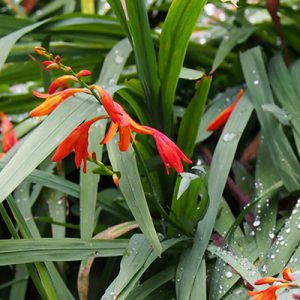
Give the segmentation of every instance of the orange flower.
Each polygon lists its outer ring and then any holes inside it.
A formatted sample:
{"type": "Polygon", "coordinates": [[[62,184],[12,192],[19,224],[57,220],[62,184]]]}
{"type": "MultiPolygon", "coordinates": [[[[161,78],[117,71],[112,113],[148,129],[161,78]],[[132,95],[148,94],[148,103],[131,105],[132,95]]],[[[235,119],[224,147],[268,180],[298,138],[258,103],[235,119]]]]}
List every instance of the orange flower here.
{"type": "Polygon", "coordinates": [[[74,150],[75,152],[75,164],[78,169],[80,167],[82,160],[84,164],[83,172],[86,173],[87,161],[88,156],[89,158],[88,147],[88,134],[90,126],[95,122],[99,120],[104,118],[106,116],[99,116],[83,123],[79,126],[60,144],[51,160],[56,162],[61,160],[74,150]]]}
{"type": "Polygon", "coordinates": [[[272,286],[264,290],[260,291],[248,291],[248,293],[250,297],[255,297],[251,300],[276,300],[277,298],[277,297],[276,293],[278,289],[289,286],[287,285],[289,284],[275,284],[277,285],[272,285],[272,286]]]}
{"type": "Polygon", "coordinates": [[[134,138],[132,134],[132,131],[143,134],[148,134],[152,135],[152,133],[143,126],[134,121],[126,112],[121,105],[114,101],[111,97],[106,91],[99,87],[94,85],[95,86],[91,86],[98,91],[100,95],[102,103],[105,109],[112,121],[109,128],[107,133],[101,142],[101,144],[105,144],[112,139],[115,134],[119,130],[120,141],[119,142],[119,148],[121,151],[125,151],[128,149],[129,145],[134,138]]]}
{"type": "Polygon", "coordinates": [[[289,287],[292,288],[298,287],[295,283],[291,282],[294,281],[294,277],[290,268],[285,268],[282,273],[283,275],[283,279],[272,277],[264,277],[260,279],[255,282],[255,285],[269,284],[276,283],[264,290],[258,291],[248,291],[249,296],[254,297],[253,300],[273,300],[277,299],[277,297],[276,293],[278,289],[283,288],[289,287]]]}
{"type": "Polygon", "coordinates": [[[291,268],[287,267],[283,270],[282,274],[283,276],[283,278],[287,281],[294,281],[295,279],[294,274],[293,276],[291,268]]]}
{"type": "Polygon", "coordinates": [[[2,111],[0,114],[1,122],[2,142],[2,148],[4,152],[8,152],[17,142],[17,137],[15,132],[13,129],[13,125],[8,118],[2,111]]]}
{"type": "Polygon", "coordinates": [[[65,76],[61,76],[54,80],[49,87],[48,92],[49,94],[53,94],[55,92],[59,89],[63,90],[67,88],[68,87],[68,83],[69,81],[73,81],[77,82],[78,80],[75,76],[71,75],[63,75],[65,76]]]}
{"type": "Polygon", "coordinates": [[[208,126],[206,130],[209,131],[214,131],[219,129],[224,125],[225,125],[231,114],[237,105],[240,99],[242,98],[243,94],[243,89],[240,89],[239,93],[236,100],[233,104],[228,107],[217,116],[208,126]]]}
{"type": "Polygon", "coordinates": [[[161,157],[166,168],[167,174],[169,175],[171,166],[175,169],[177,173],[181,173],[184,171],[181,159],[186,162],[190,164],[192,161],[188,159],[185,155],[176,144],[165,135],[159,131],[153,128],[146,126],[143,127],[145,128],[152,132],[153,137],[156,143],[159,154],[161,157]]]}
{"type": "Polygon", "coordinates": [[[83,92],[87,93],[88,92],[86,89],[82,88],[71,88],[49,95],[51,94],[44,94],[34,91],[32,91],[33,95],[39,98],[45,99],[45,101],[40,105],[31,111],[30,114],[32,117],[48,115],[50,113],[61,103],[74,94],[79,92],[83,92]]]}

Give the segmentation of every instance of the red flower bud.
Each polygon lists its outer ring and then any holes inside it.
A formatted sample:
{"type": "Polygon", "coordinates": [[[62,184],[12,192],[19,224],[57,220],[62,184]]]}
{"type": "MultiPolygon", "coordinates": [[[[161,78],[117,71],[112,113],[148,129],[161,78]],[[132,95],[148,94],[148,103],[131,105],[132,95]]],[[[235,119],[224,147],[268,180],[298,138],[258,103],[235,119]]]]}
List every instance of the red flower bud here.
{"type": "Polygon", "coordinates": [[[81,77],[90,76],[92,74],[91,71],[87,70],[83,70],[79,71],[76,75],[77,77],[81,77]]]}

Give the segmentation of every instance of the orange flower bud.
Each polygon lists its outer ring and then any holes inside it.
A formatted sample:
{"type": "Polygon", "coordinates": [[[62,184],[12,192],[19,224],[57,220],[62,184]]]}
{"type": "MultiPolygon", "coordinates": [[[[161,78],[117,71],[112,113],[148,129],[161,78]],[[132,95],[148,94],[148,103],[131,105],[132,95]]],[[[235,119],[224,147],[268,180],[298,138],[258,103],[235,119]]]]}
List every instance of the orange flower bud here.
{"type": "Polygon", "coordinates": [[[81,77],[90,76],[92,74],[91,71],[87,70],[83,70],[79,71],[76,75],[77,77],[81,77]]]}
{"type": "Polygon", "coordinates": [[[260,279],[255,282],[255,285],[259,285],[270,284],[276,282],[284,282],[284,280],[272,277],[264,277],[260,279]]]}
{"type": "Polygon", "coordinates": [[[35,48],[34,46],[34,50],[37,54],[42,56],[46,54],[46,49],[44,47],[40,47],[36,46],[35,48]]]}
{"type": "Polygon", "coordinates": [[[114,182],[115,185],[118,186],[119,186],[119,177],[114,173],[112,176],[112,178],[114,182]]]}

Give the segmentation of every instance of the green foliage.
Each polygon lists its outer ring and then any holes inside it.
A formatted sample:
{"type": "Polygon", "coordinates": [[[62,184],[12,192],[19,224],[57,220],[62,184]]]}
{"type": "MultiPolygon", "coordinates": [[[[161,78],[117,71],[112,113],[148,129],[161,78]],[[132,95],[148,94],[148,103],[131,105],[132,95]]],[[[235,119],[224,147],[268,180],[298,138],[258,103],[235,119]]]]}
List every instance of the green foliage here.
{"type": "MultiPolygon", "coordinates": [[[[300,144],[299,102],[300,84],[299,1],[283,1],[278,12],[282,23],[270,18],[264,2],[257,4],[240,2],[237,9],[229,3],[194,0],[129,0],[69,1],[32,1],[33,8],[26,5],[31,1],[6,1],[0,4],[0,112],[6,113],[13,123],[19,142],[6,153],[0,163],[0,267],[0,299],[141,299],[215,300],[249,299],[247,292],[250,285],[259,290],[254,281],[265,276],[279,276],[285,266],[300,271],[299,204],[300,171],[299,166],[300,144]],[[137,123],[158,129],[174,141],[192,162],[183,164],[184,172],[177,174],[172,168],[169,177],[165,170],[174,160],[174,146],[156,143],[152,137],[137,130],[127,151],[119,151],[119,137],[115,136],[105,145],[99,144],[105,135],[111,120],[107,118],[96,122],[89,131],[88,150],[95,154],[87,163],[87,172],[75,169],[72,153],[59,163],[51,162],[53,151],[82,122],[107,113],[96,99],[99,95],[76,94],[62,103],[48,117],[31,118],[29,112],[42,102],[32,95],[32,90],[46,92],[52,80],[64,74],[59,70],[45,71],[41,59],[32,49],[41,45],[60,57],[63,64],[71,67],[75,74],[84,69],[92,70],[92,75],[82,79],[88,85],[97,84],[107,91],[137,123]],[[220,131],[207,131],[208,125],[235,102],[240,89],[244,89],[244,95],[223,123],[219,119],[220,131]]],[[[300,290],[278,291],[278,299],[286,299],[300,290]]],[[[0,140],[5,140],[6,130],[2,129],[0,140]]]]}

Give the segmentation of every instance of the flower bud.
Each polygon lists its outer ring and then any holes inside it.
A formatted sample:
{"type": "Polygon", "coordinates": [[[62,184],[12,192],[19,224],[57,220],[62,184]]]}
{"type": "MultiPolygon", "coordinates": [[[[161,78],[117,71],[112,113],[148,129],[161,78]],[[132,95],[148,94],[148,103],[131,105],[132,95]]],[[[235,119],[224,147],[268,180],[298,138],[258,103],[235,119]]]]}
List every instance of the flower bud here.
{"type": "Polygon", "coordinates": [[[36,46],[35,48],[34,46],[34,50],[37,54],[42,56],[46,54],[46,49],[44,47],[40,47],[36,46]]]}
{"type": "Polygon", "coordinates": [[[83,70],[79,71],[76,75],[77,77],[81,77],[90,76],[92,74],[91,71],[87,70],[83,70]]]}
{"type": "Polygon", "coordinates": [[[112,176],[112,178],[114,182],[115,185],[118,186],[119,186],[119,177],[114,173],[112,176]]]}
{"type": "Polygon", "coordinates": [[[58,64],[60,64],[61,58],[58,54],[55,58],[55,62],[58,64]]]}

